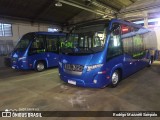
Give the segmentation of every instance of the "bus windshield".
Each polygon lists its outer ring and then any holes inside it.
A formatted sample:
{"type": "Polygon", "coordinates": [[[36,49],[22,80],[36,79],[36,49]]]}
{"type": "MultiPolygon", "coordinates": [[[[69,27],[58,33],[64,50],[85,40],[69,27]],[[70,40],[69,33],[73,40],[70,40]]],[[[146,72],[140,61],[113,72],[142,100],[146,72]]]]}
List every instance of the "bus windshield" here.
{"type": "Polygon", "coordinates": [[[26,49],[28,46],[31,40],[33,39],[32,34],[27,34],[23,36],[18,43],[15,48],[15,50],[19,50],[22,51],[26,50],[26,49]]]}
{"type": "Polygon", "coordinates": [[[98,24],[90,26],[86,26],[79,28],[75,29],[72,33],[73,34],[70,34],[65,42],[61,42],[61,46],[62,52],[63,54],[76,55],[92,54],[98,52],[102,51],[104,48],[104,46],[106,38],[106,26],[103,24],[98,24]]]}

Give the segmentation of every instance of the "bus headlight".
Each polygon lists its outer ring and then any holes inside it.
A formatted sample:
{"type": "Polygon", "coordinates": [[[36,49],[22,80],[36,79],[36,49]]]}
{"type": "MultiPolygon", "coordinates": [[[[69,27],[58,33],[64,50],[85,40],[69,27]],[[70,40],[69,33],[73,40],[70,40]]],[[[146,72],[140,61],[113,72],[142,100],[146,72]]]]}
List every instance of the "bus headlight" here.
{"type": "Polygon", "coordinates": [[[19,60],[18,61],[26,59],[26,57],[21,57],[17,59],[19,60]]]}
{"type": "Polygon", "coordinates": [[[103,64],[95,64],[97,65],[87,66],[87,71],[89,71],[93,70],[97,68],[99,68],[103,66],[103,64]]]}

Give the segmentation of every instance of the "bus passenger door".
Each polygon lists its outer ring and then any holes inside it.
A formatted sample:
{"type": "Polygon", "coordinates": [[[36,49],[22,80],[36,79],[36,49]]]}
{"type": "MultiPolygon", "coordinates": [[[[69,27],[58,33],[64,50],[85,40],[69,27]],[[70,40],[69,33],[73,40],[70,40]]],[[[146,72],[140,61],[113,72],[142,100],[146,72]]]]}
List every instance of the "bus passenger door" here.
{"type": "Polygon", "coordinates": [[[58,36],[48,35],[46,36],[46,40],[47,52],[46,52],[48,63],[48,67],[58,66],[59,53],[57,52],[59,52],[58,48],[59,50],[58,43],[58,36]]]}
{"type": "Polygon", "coordinates": [[[124,59],[123,57],[124,71],[125,76],[128,76],[136,71],[136,61],[137,60],[133,59],[132,55],[133,51],[132,46],[132,38],[124,38],[126,39],[122,39],[123,43],[124,59]]]}
{"type": "Polygon", "coordinates": [[[121,32],[122,30],[121,35],[121,36],[123,44],[124,60],[123,58],[124,68],[124,72],[125,76],[128,76],[136,71],[137,67],[137,60],[133,58],[133,54],[134,50],[133,45],[133,38],[134,32],[132,31],[130,26],[122,24],[121,27],[121,32]]]}
{"type": "Polygon", "coordinates": [[[29,65],[32,69],[34,66],[33,66],[35,61],[41,60],[45,60],[46,56],[45,50],[46,51],[45,47],[45,43],[44,40],[45,36],[43,35],[35,35],[35,37],[29,49],[28,54],[29,65]]]}
{"type": "Polygon", "coordinates": [[[120,29],[120,25],[118,23],[114,23],[112,27],[112,30],[110,34],[110,38],[108,43],[107,54],[107,65],[108,69],[112,70],[114,67],[121,64],[122,66],[123,62],[123,55],[122,42],[120,36],[120,32],[121,34],[120,29]]]}

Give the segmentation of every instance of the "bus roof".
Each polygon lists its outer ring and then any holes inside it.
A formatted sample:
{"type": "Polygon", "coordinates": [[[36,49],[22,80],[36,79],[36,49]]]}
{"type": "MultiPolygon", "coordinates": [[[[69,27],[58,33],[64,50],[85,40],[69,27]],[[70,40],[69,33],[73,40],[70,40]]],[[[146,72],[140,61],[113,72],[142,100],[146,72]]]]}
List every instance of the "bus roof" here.
{"type": "Polygon", "coordinates": [[[145,28],[143,26],[139,25],[136,24],[131,22],[120,19],[116,19],[114,18],[110,20],[104,20],[104,19],[89,21],[77,24],[73,27],[73,29],[77,29],[82,28],[87,26],[98,25],[102,24],[107,25],[111,24],[116,22],[119,23],[134,27],[139,28],[145,28]]]}
{"type": "Polygon", "coordinates": [[[62,36],[66,36],[66,33],[60,32],[29,32],[33,34],[38,34],[49,35],[53,35],[62,36]]]}
{"type": "Polygon", "coordinates": [[[78,28],[89,26],[93,25],[97,24],[95,25],[100,24],[109,24],[109,20],[92,20],[94,21],[89,21],[81,23],[78,24],[73,27],[78,28]]]}
{"type": "Polygon", "coordinates": [[[115,22],[121,23],[129,26],[140,28],[145,28],[143,26],[139,25],[136,24],[131,22],[119,19],[112,19],[111,21],[112,23],[115,22]]]}

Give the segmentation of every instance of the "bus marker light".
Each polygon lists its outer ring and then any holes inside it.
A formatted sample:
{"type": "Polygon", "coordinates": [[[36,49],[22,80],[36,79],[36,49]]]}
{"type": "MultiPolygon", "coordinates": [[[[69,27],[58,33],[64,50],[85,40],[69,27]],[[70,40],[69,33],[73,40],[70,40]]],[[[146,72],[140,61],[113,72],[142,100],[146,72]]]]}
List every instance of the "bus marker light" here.
{"type": "Polygon", "coordinates": [[[107,76],[107,79],[110,79],[110,76],[107,76]]]}

